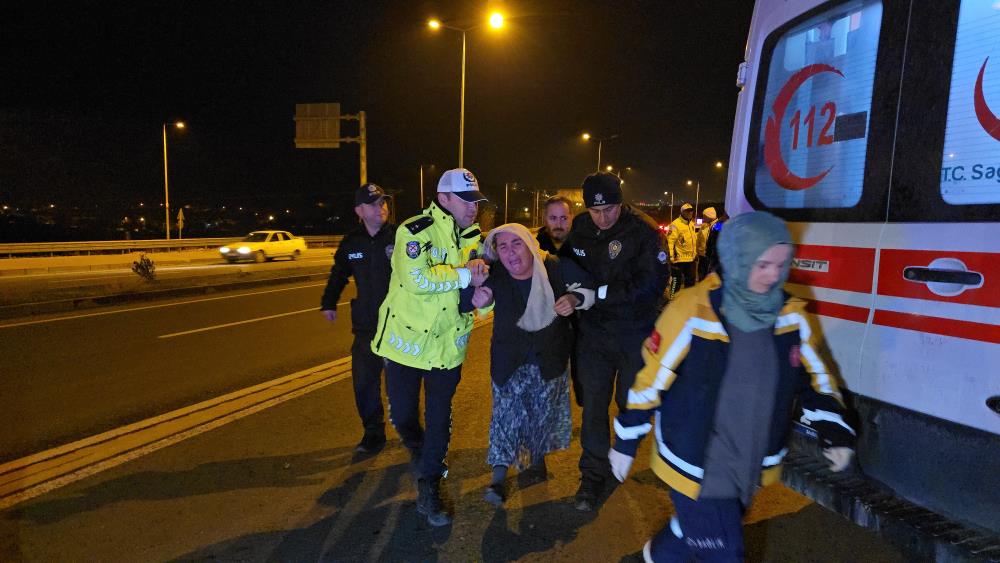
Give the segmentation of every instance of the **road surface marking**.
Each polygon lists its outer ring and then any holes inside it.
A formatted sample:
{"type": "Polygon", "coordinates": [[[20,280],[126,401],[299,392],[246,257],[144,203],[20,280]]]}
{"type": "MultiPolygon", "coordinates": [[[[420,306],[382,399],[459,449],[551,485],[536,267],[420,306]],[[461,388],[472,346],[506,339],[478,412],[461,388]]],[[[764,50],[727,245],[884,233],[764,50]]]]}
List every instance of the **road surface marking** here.
{"type": "MultiPolygon", "coordinates": [[[[351,377],[351,357],[345,357],[199,403],[15,460],[0,465],[0,510],[38,496],[232,422],[351,377]]],[[[492,311],[488,316],[475,319],[474,329],[492,322],[492,311]]]]}
{"type": "Polygon", "coordinates": [[[69,444],[0,465],[0,510],[171,445],[342,380],[351,377],[351,358],[346,357],[200,403],[141,421],[69,444]]]}
{"type": "Polygon", "coordinates": [[[183,305],[217,300],[230,299],[255,295],[286,291],[290,291],[315,287],[326,286],[325,282],[321,283],[311,284],[286,288],[275,289],[232,295],[196,299],[172,303],[153,305],[116,310],[82,314],[70,316],[5,324],[0,324],[0,329],[39,324],[83,318],[123,313],[183,305]]]}
{"type": "MultiPolygon", "coordinates": [[[[296,311],[277,314],[234,322],[211,326],[163,335],[158,336],[159,339],[163,339],[203,332],[267,320],[310,312],[315,312],[319,310],[315,307],[296,311]]],[[[350,302],[337,303],[338,307],[350,302]]]]}

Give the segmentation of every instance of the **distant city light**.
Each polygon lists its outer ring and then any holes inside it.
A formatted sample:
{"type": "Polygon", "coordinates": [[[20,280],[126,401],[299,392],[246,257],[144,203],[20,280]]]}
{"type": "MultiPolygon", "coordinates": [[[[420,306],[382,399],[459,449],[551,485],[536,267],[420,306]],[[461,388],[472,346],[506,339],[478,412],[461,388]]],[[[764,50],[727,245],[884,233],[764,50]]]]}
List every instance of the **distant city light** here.
{"type": "Polygon", "coordinates": [[[581,136],[582,139],[585,140],[585,141],[590,139],[591,137],[592,136],[588,133],[583,133],[581,136]]]}
{"type": "Polygon", "coordinates": [[[432,29],[439,29],[441,26],[441,22],[436,19],[432,19],[428,21],[428,26],[432,29]]]}
{"type": "Polygon", "coordinates": [[[611,172],[613,170],[613,166],[609,165],[606,167],[606,171],[611,172]]]}
{"type": "Polygon", "coordinates": [[[268,215],[268,219],[269,221],[273,221],[275,219],[274,215],[268,215]]]}
{"type": "Polygon", "coordinates": [[[145,218],[143,217],[141,217],[139,218],[140,222],[145,222],[145,218]]]}
{"type": "Polygon", "coordinates": [[[55,206],[54,204],[50,204],[49,207],[50,208],[54,208],[55,206]]]}
{"type": "Polygon", "coordinates": [[[493,12],[489,17],[489,22],[490,26],[496,29],[502,28],[504,24],[504,16],[498,12],[493,12]]]}
{"type": "Polygon", "coordinates": [[[286,214],[290,214],[290,210],[288,209],[286,209],[285,212],[286,214]]]}
{"type": "Polygon", "coordinates": [[[139,205],[141,207],[145,206],[144,205],[144,203],[140,202],[139,205]]]}
{"type": "Polygon", "coordinates": [[[723,164],[720,160],[715,163],[715,167],[719,169],[723,168],[723,164]]]}

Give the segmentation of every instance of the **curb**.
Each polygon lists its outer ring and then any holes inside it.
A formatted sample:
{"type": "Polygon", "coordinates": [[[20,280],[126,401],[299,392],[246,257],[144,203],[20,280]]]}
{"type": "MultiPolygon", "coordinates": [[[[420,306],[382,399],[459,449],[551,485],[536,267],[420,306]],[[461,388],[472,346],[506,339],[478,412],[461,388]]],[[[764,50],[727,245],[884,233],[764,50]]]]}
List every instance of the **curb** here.
{"type": "Polygon", "coordinates": [[[964,562],[1000,563],[1000,537],[964,525],[898,497],[889,489],[869,479],[856,470],[846,475],[831,472],[819,452],[818,444],[795,434],[789,454],[785,458],[782,482],[788,487],[809,497],[822,506],[843,516],[856,524],[871,530],[890,541],[908,555],[916,559],[947,563],[964,562]]]}
{"type": "Polygon", "coordinates": [[[326,280],[330,274],[325,271],[310,274],[245,281],[239,281],[208,285],[192,286],[140,292],[132,292],[107,295],[74,298],[52,301],[28,303],[0,306],[0,318],[12,318],[50,313],[74,311],[96,307],[177,297],[206,294],[258,287],[309,281],[326,280]]]}

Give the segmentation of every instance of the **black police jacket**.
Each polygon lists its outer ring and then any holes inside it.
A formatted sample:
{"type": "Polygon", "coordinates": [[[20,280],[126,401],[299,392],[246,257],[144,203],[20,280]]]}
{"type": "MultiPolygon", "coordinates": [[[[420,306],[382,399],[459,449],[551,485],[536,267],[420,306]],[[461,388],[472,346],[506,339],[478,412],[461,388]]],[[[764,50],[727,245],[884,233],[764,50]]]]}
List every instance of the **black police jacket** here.
{"type": "Polygon", "coordinates": [[[594,284],[597,288],[597,301],[591,309],[581,312],[580,326],[582,331],[594,330],[607,331],[636,331],[645,332],[651,330],[663,303],[663,295],[669,279],[669,264],[665,242],[652,218],[628,205],[623,205],[619,219],[611,228],[605,231],[599,230],[588,213],[580,214],[575,218],[567,240],[560,249],[560,255],[571,257],[595,278],[594,284]]]}
{"type": "Polygon", "coordinates": [[[396,225],[386,223],[373,237],[369,235],[363,224],[345,235],[336,252],[328,281],[321,300],[321,310],[334,310],[349,277],[354,276],[358,296],[351,300],[351,312],[352,332],[357,333],[374,333],[378,323],[378,310],[387,293],[391,269],[390,260],[394,244],[396,225]]]}

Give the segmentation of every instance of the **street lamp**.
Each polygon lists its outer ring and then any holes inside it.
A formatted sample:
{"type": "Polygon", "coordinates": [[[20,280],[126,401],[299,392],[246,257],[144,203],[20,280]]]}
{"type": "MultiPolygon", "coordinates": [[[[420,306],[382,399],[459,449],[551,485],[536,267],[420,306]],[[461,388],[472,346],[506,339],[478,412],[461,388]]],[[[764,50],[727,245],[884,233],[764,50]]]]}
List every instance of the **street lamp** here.
{"type": "MultiPolygon", "coordinates": [[[[602,145],[604,141],[609,141],[618,138],[621,134],[614,134],[609,136],[597,139],[598,144],[597,165],[596,171],[600,173],[601,165],[601,159],[602,145]]],[[[584,141],[589,141],[594,137],[586,132],[581,135],[581,139],[584,141]]],[[[608,166],[608,171],[610,171],[612,167],[608,166]]]]}
{"type": "MultiPolygon", "coordinates": [[[[454,27],[435,19],[428,20],[428,26],[433,30],[438,30],[442,28],[460,32],[462,35],[462,53],[461,76],[460,99],[460,130],[459,153],[459,168],[464,168],[464,125],[465,103],[466,77],[466,33],[483,26],[481,24],[465,28],[454,27]]],[[[488,19],[489,26],[495,29],[499,29],[503,27],[504,23],[504,16],[498,12],[493,12],[488,19]]]]}
{"type": "MultiPolygon", "coordinates": [[[[167,130],[167,124],[163,122],[162,127],[163,153],[164,173],[165,201],[165,236],[166,240],[170,240],[170,217],[169,194],[168,171],[167,130]]],[[[186,126],[183,121],[177,121],[172,125],[178,129],[184,129],[186,126]]]]}

